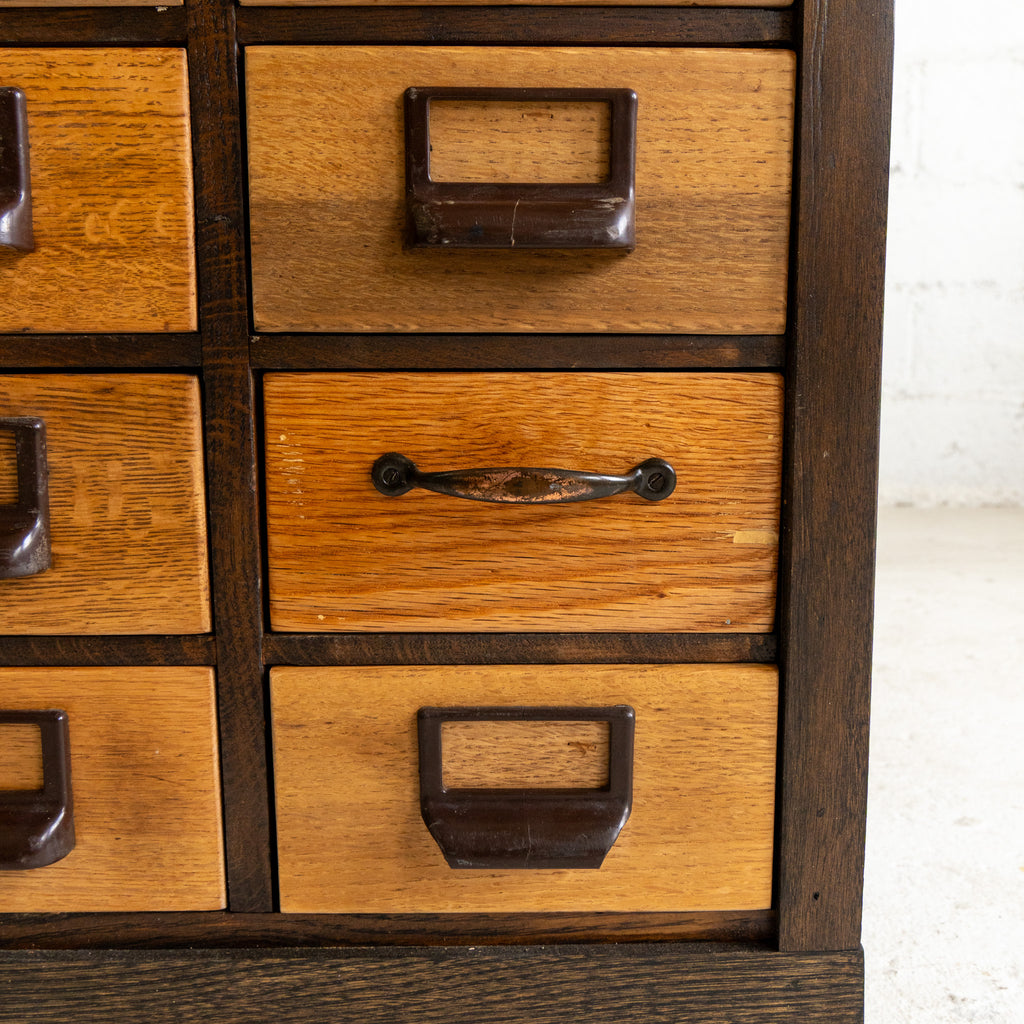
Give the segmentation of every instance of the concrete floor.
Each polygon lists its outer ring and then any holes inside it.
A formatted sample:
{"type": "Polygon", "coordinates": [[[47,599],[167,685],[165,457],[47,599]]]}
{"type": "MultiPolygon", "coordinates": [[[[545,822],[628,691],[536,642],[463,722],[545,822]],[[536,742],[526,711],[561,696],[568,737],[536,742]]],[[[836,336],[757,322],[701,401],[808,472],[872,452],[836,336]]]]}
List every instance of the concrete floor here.
{"type": "Polygon", "coordinates": [[[880,517],[864,929],[867,963],[866,1024],[1021,1024],[1024,1020],[1024,509],[928,510],[884,509],[880,517]]]}

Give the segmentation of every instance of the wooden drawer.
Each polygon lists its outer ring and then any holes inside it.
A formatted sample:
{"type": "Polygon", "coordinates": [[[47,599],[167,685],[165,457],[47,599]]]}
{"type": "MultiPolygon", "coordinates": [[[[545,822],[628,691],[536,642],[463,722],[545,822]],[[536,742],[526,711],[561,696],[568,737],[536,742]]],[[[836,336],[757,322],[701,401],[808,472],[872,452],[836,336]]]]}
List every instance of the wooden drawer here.
{"type": "Polygon", "coordinates": [[[782,381],[777,373],[388,373],[270,374],[265,378],[266,473],[271,625],[289,631],[572,631],[765,632],[773,628],[780,501],[782,381]],[[379,456],[401,452],[425,472],[488,467],[551,467],[622,475],[652,456],[668,460],[678,476],[674,493],[660,502],[629,494],[567,504],[489,504],[416,490],[391,498],[375,490],[370,472],[379,456]]]}
{"type": "MultiPolygon", "coordinates": [[[[225,906],[217,740],[212,669],[199,667],[169,668],[0,668],[0,711],[58,709],[66,711],[70,758],[70,788],[73,804],[74,846],[66,856],[49,865],[25,870],[0,870],[0,905],[4,912],[143,911],[208,910],[225,906]]],[[[0,816],[9,811],[11,792],[41,787],[40,738],[24,735],[31,727],[0,724],[0,816]]]]}
{"type": "Polygon", "coordinates": [[[0,249],[0,273],[6,293],[17,301],[0,303],[0,332],[123,332],[190,331],[197,328],[190,125],[185,52],[178,49],[0,49],[0,85],[17,87],[24,93],[27,114],[34,252],[0,249]]]}
{"type": "MultiPolygon", "coordinates": [[[[254,317],[260,331],[508,331],[733,333],[772,334],[785,330],[793,132],[794,56],[785,50],[625,48],[347,47],[256,47],[245,50],[254,317]],[[634,90],[638,97],[635,182],[636,247],[629,255],[574,250],[433,250],[407,248],[403,100],[405,89],[445,86],[558,88],[611,87],[634,90]]],[[[457,180],[559,181],[563,175],[593,182],[608,175],[607,157],[586,156],[592,141],[600,154],[608,114],[597,107],[594,123],[557,102],[539,112],[531,104],[465,103],[445,125],[431,124],[432,165],[450,150],[457,180]],[[521,124],[540,121],[524,137],[521,124]]]]}
{"type": "Polygon", "coordinates": [[[15,434],[1,418],[38,418],[45,425],[51,567],[24,577],[0,579],[0,634],[123,634],[198,633],[210,630],[209,593],[199,381],[185,375],[38,375],[0,376],[0,507],[18,502],[19,487],[15,470],[15,434]]]}
{"type": "MultiPolygon", "coordinates": [[[[761,909],[771,905],[777,686],[777,671],[771,666],[521,666],[278,668],[271,673],[275,783],[282,910],[298,912],[404,912],[761,909]],[[632,707],[635,717],[631,815],[598,869],[452,869],[426,827],[420,805],[416,712],[423,706],[621,705],[632,707]]],[[[530,760],[529,746],[488,753],[495,786],[504,787],[516,762],[530,760]]],[[[593,783],[560,770],[548,778],[547,786],[587,786],[593,783]]],[[[585,746],[566,732],[570,760],[587,760],[585,746]]],[[[446,785],[480,785],[481,778],[450,781],[444,765],[446,785]]]]}

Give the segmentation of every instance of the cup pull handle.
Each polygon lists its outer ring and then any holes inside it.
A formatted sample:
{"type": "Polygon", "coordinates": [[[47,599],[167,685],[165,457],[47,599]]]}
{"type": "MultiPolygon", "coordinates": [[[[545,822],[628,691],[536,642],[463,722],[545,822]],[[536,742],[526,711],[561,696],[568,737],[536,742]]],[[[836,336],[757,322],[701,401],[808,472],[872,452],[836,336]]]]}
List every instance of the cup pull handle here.
{"type": "Polygon", "coordinates": [[[426,825],[450,867],[496,869],[599,868],[631,813],[634,726],[635,714],[630,706],[587,708],[541,707],[424,707],[418,711],[418,732],[421,812],[426,825]],[[492,789],[446,788],[443,783],[442,725],[450,721],[607,721],[609,725],[609,759],[608,786],[597,789],[492,789]]]}
{"type": "Polygon", "coordinates": [[[584,501],[607,497],[630,491],[650,501],[664,500],[675,490],[676,475],[671,465],[661,458],[653,458],[642,462],[625,475],[610,475],[562,469],[532,468],[495,468],[458,470],[426,473],[419,471],[412,461],[400,453],[389,453],[376,460],[371,471],[372,482],[380,493],[390,497],[399,496],[416,487],[444,495],[478,501],[513,504],[563,503],[584,501]]]}
{"type": "Polygon", "coordinates": [[[635,247],[635,166],[637,95],[630,89],[573,89],[414,87],[405,91],[405,132],[407,243],[410,248],[539,249],[578,249],[630,251],[635,247]],[[435,100],[530,102],[607,102],[610,106],[610,167],[606,180],[593,183],[538,183],[438,182],[430,179],[430,103],[435,100]]]}
{"type": "Polygon", "coordinates": [[[25,96],[21,89],[3,86],[0,90],[0,245],[21,252],[31,252],[34,248],[29,160],[28,129],[25,96]]]}
{"type": "Polygon", "coordinates": [[[75,846],[68,720],[68,714],[61,710],[0,710],[0,726],[12,724],[35,724],[40,728],[43,765],[43,787],[39,790],[0,791],[0,870],[22,870],[43,867],[64,858],[75,846]]]}
{"type": "Polygon", "coordinates": [[[0,417],[0,429],[14,432],[17,470],[18,496],[14,504],[0,505],[0,579],[21,577],[42,573],[51,563],[45,421],[32,417],[0,417]]]}

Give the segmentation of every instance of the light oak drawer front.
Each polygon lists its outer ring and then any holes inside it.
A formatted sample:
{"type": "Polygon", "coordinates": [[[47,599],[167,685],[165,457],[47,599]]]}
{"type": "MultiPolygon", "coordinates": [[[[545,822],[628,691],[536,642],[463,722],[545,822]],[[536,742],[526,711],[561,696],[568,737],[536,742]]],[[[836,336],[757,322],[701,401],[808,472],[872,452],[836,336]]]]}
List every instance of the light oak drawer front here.
{"type": "Polygon", "coordinates": [[[0,506],[13,506],[19,493],[11,431],[3,425],[8,418],[40,419],[45,427],[51,566],[20,578],[0,578],[0,634],[134,634],[199,633],[210,630],[209,594],[200,393],[196,378],[182,375],[39,375],[0,376],[0,506]]]}
{"type": "Polygon", "coordinates": [[[773,628],[780,497],[782,382],[778,374],[685,373],[381,373],[269,374],[265,380],[266,472],[271,624],[282,631],[594,631],[767,632],[773,628]],[[652,502],[632,493],[567,504],[490,504],[415,489],[394,498],[378,492],[370,477],[377,458],[400,452],[425,473],[495,467],[545,467],[619,475],[656,456],[669,462],[678,477],[675,490],[666,499],[652,502]]]}
{"type": "MultiPolygon", "coordinates": [[[[0,668],[0,711],[58,709],[66,712],[70,757],[70,788],[73,802],[74,846],[66,856],[46,866],[20,870],[0,870],[0,907],[4,912],[151,911],[213,910],[225,905],[213,669],[196,667],[137,668],[0,668]]],[[[30,788],[39,754],[20,729],[0,724],[0,816],[14,793],[30,788]]]]}
{"type": "Polygon", "coordinates": [[[190,125],[185,52],[178,49],[95,49],[0,49],[0,86],[15,87],[24,92],[27,114],[34,250],[23,253],[0,247],[0,274],[6,294],[0,302],[0,332],[124,332],[191,331],[197,327],[190,125]]]}
{"type": "MultiPolygon", "coordinates": [[[[245,50],[254,315],[258,331],[494,331],[744,333],[779,333],[785,329],[793,122],[794,58],[791,52],[724,49],[349,47],[258,47],[245,50]],[[636,247],[629,255],[575,250],[428,250],[407,248],[403,95],[407,88],[450,87],[607,88],[634,90],[638,98],[635,177],[636,247]]],[[[598,180],[608,173],[607,161],[588,168],[586,153],[599,150],[604,114],[580,108],[452,101],[453,116],[439,124],[440,103],[430,105],[431,164],[462,151],[476,152],[476,166],[455,159],[445,172],[459,182],[508,178],[515,181],[598,180]]]]}
{"type": "MultiPolygon", "coordinates": [[[[271,672],[275,786],[282,910],[291,912],[662,911],[764,909],[771,905],[777,687],[777,673],[771,666],[521,666],[278,668],[271,672]],[[601,706],[622,704],[635,712],[631,815],[598,869],[452,869],[426,827],[420,808],[416,712],[424,706],[601,706]]],[[[548,785],[582,788],[594,785],[586,773],[569,779],[565,762],[588,760],[588,744],[571,731],[565,735],[571,750],[551,766],[548,785]]],[[[493,786],[520,785],[522,772],[506,780],[501,772],[528,758],[528,747],[490,751],[493,786]]],[[[455,785],[477,785],[473,775],[455,785]]]]}

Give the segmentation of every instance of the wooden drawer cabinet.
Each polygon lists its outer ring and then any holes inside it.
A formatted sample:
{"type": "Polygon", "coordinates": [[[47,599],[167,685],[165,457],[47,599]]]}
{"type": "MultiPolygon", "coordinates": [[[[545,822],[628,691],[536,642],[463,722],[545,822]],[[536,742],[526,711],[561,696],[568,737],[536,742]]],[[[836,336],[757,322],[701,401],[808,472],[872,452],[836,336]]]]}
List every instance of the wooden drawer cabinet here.
{"type": "Polygon", "coordinates": [[[54,825],[52,864],[0,858],[0,1022],[182,1019],[500,1024],[653,1021],[859,1024],[864,1006],[860,943],[892,0],[644,4],[271,4],[198,0],[158,7],[0,3],[0,89],[25,94],[28,151],[1,140],[1,181],[0,230],[30,185],[34,247],[0,251],[0,535],[43,522],[42,492],[19,468],[45,439],[50,565],[0,580],[0,851],[17,847],[9,808],[73,811],[74,831],[54,825]],[[67,725],[71,769],[55,777],[39,756],[67,725]]]}
{"type": "Polygon", "coordinates": [[[189,331],[196,327],[191,148],[185,53],[182,49],[0,49],[0,85],[17,87],[25,96],[34,250],[20,253],[0,247],[0,270],[7,299],[0,304],[0,331],[73,332],[189,331]]]}

